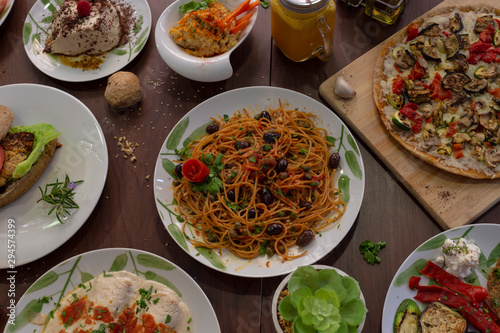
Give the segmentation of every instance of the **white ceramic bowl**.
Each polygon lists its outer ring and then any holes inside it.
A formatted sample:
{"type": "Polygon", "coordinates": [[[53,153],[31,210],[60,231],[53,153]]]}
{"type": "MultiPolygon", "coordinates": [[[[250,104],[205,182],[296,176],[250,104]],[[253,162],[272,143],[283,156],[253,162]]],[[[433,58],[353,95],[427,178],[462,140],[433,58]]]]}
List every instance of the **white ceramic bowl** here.
{"type": "MultiPolygon", "coordinates": [[[[284,333],[279,323],[278,318],[277,311],[278,303],[278,299],[281,292],[285,287],[290,279],[293,273],[293,272],[284,278],[277,288],[274,294],[272,301],[272,317],[274,326],[277,333],[284,333]]],[[[325,269],[334,269],[342,276],[347,276],[349,275],[339,269],[330,266],[322,265],[311,265],[318,270],[325,269]]],[[[361,333],[362,332],[366,318],[366,314],[364,320],[358,327],[357,333],[361,333]]],[[[360,298],[366,305],[366,302],[362,292],[360,294],[360,298]]]]}
{"type": "MultiPolygon", "coordinates": [[[[257,10],[250,20],[250,24],[244,29],[237,44],[227,52],[220,55],[208,58],[202,58],[191,55],[187,53],[173,41],[169,34],[169,30],[181,19],[183,15],[179,13],[179,6],[191,0],[178,0],[165,9],[158,20],[155,31],[155,39],[157,48],[160,55],[167,65],[182,76],[195,81],[206,82],[215,82],[227,79],[232,76],[233,70],[229,60],[231,53],[243,42],[250,32],[254,25],[258,14],[258,5],[257,10]]],[[[231,11],[244,1],[242,0],[220,0],[218,1],[231,11]]]]}

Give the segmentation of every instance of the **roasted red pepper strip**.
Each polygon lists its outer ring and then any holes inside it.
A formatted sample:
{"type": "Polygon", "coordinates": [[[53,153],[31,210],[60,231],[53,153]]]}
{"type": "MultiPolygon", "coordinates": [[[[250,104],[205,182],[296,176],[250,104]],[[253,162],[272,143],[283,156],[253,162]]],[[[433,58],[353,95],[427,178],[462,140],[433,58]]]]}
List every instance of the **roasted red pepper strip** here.
{"type": "Polygon", "coordinates": [[[188,180],[192,182],[201,183],[206,180],[210,173],[210,169],[202,162],[194,158],[189,158],[183,165],[182,169],[182,173],[188,180]]]}
{"type": "Polygon", "coordinates": [[[425,73],[425,69],[417,62],[416,62],[413,67],[408,77],[411,80],[420,80],[424,77],[425,73]]]}
{"type": "Polygon", "coordinates": [[[466,283],[462,281],[453,275],[447,272],[440,267],[435,264],[431,261],[428,261],[426,266],[420,272],[421,274],[433,279],[443,286],[460,293],[466,296],[477,306],[488,297],[488,291],[484,288],[480,286],[474,286],[466,283]]]}
{"type": "Polygon", "coordinates": [[[449,124],[449,128],[448,133],[444,136],[447,138],[451,137],[455,134],[456,134],[458,127],[458,121],[455,121],[449,124]]]}
{"type": "Polygon", "coordinates": [[[435,286],[423,286],[419,285],[417,294],[414,298],[422,302],[427,303],[438,301],[449,307],[457,309],[471,324],[483,332],[496,333],[500,333],[500,327],[488,316],[482,311],[474,306],[464,298],[456,293],[446,288],[435,286]]]}
{"type": "Polygon", "coordinates": [[[419,283],[422,277],[412,276],[409,281],[409,288],[413,290],[417,290],[419,283]]]}
{"type": "Polygon", "coordinates": [[[438,71],[436,72],[432,83],[430,87],[432,92],[430,96],[433,100],[439,100],[441,101],[452,98],[452,94],[450,90],[444,89],[441,84],[442,80],[442,78],[438,71]]]}
{"type": "Polygon", "coordinates": [[[400,112],[405,116],[416,123],[412,125],[412,132],[416,134],[420,132],[422,123],[423,121],[423,117],[418,113],[415,111],[418,109],[418,105],[413,103],[407,103],[401,108],[400,112]]]}
{"type": "Polygon", "coordinates": [[[462,144],[460,144],[456,143],[458,144],[453,144],[453,153],[455,158],[458,159],[464,157],[463,148],[462,144]]]}

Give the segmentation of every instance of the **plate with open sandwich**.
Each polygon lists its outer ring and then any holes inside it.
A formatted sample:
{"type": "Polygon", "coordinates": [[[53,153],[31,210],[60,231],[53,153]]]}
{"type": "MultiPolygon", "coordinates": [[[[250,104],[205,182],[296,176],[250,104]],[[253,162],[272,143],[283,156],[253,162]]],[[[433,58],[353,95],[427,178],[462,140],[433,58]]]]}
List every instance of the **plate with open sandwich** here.
{"type": "Polygon", "coordinates": [[[382,332],[417,332],[417,328],[422,328],[422,332],[440,331],[467,332],[500,332],[498,319],[500,315],[500,240],[497,236],[500,232],[500,224],[477,224],[448,230],[431,238],[418,247],[405,261],[397,271],[387,293],[383,311],[382,332]]]}
{"type": "Polygon", "coordinates": [[[59,332],[68,330],[110,332],[120,332],[131,329],[135,332],[175,332],[182,333],[195,332],[220,333],[220,328],[216,315],[208,299],[200,287],[189,275],[176,265],[157,255],[145,251],[123,248],[109,248],[84,253],[73,257],[52,268],[33,283],[16,305],[17,315],[9,320],[4,333],[12,333],[59,332]]]}
{"type": "Polygon", "coordinates": [[[312,264],[326,255],[339,244],[353,226],[362,202],[365,178],[362,158],[358,147],[349,130],[336,115],[323,105],[311,98],[293,91],[272,87],[249,87],[234,90],[218,95],[198,105],[182,118],[171,131],[160,151],[155,168],[154,189],[157,208],[163,223],[174,240],[191,256],[207,266],[228,274],[249,277],[263,277],[283,275],[302,265],[312,264]]]}
{"type": "Polygon", "coordinates": [[[10,12],[14,3],[14,0],[0,0],[0,26],[1,26],[10,12]]]}
{"type": "Polygon", "coordinates": [[[500,110],[500,28],[500,9],[482,5],[444,7],[431,11],[412,22],[409,26],[392,36],[385,45],[375,67],[374,82],[374,96],[382,121],[392,137],[415,156],[445,171],[476,179],[498,178],[500,174],[500,136],[498,114],[500,110]]]}
{"type": "Polygon", "coordinates": [[[133,60],[143,48],[147,41],[151,30],[151,14],[149,6],[146,0],[129,1],[128,0],[38,0],[27,15],[23,28],[23,41],[27,55],[35,66],[44,73],[59,80],[71,82],[82,82],[96,80],[107,76],[121,69],[133,60]]]}
{"type": "Polygon", "coordinates": [[[0,87],[0,97],[2,108],[7,107],[12,111],[13,121],[7,136],[1,141],[5,158],[0,176],[0,199],[2,203],[0,214],[3,219],[0,224],[0,242],[7,245],[10,252],[0,258],[0,268],[11,268],[31,262],[48,254],[60,246],[75,234],[91,214],[101,195],[107,175],[108,159],[106,144],[102,129],[90,110],[76,98],[55,88],[31,84],[14,84],[0,87]],[[11,149],[15,144],[6,145],[6,139],[21,134],[27,137],[32,136],[29,150],[23,144],[21,149],[11,149]],[[54,208],[65,198],[68,203],[61,207],[67,208],[67,214],[54,208]],[[57,200],[52,202],[41,200],[43,194],[53,194],[57,200]],[[55,150],[49,160],[46,153],[54,142],[55,150]],[[52,140],[44,146],[38,143],[42,140],[52,140]],[[43,162],[45,169],[38,169],[43,162]],[[12,201],[11,195],[16,195],[16,199],[12,201]],[[25,167],[31,164],[31,170],[25,167]],[[66,183],[66,175],[70,179],[66,183]]]}

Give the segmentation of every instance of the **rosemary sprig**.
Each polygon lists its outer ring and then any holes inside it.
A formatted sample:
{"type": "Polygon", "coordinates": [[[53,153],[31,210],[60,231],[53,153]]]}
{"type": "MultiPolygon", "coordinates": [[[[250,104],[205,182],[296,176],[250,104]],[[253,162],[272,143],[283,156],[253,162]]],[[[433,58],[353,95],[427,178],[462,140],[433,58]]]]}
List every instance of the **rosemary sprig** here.
{"type": "Polygon", "coordinates": [[[46,185],[44,190],[40,187],[39,187],[42,197],[36,202],[44,201],[54,206],[52,208],[49,212],[48,215],[55,211],[56,216],[59,222],[62,224],[62,219],[71,216],[69,209],[75,209],[79,208],[78,203],[77,205],[73,198],[76,192],[74,192],[76,185],[83,182],[83,180],[75,181],[71,181],[68,175],[66,174],[64,182],[60,182],[57,178],[55,183],[51,183],[46,185]]]}

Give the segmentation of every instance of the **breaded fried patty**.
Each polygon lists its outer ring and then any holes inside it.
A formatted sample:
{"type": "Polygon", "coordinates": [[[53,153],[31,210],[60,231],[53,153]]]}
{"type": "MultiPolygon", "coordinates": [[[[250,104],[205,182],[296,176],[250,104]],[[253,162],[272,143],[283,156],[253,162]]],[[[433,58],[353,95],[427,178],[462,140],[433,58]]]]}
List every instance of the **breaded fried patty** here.
{"type": "Polygon", "coordinates": [[[17,133],[8,133],[7,135],[0,143],[4,151],[4,162],[3,167],[0,172],[0,187],[3,186],[12,179],[15,170],[18,164],[24,161],[28,157],[32,150],[34,141],[34,134],[29,132],[19,132],[17,133]]]}
{"type": "Polygon", "coordinates": [[[488,294],[488,298],[493,309],[498,317],[500,317],[500,258],[497,262],[495,267],[491,270],[487,284],[488,294]]]}

